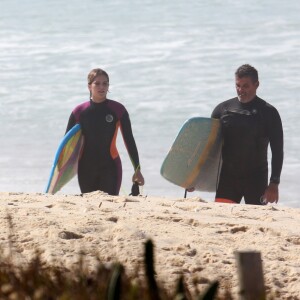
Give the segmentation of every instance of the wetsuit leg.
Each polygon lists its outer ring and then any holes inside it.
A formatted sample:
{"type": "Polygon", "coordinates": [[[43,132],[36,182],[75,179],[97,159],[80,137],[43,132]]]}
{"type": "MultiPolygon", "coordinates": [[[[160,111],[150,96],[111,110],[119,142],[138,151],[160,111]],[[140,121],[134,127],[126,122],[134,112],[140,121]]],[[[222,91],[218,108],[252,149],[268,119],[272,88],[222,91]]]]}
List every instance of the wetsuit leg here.
{"type": "Polygon", "coordinates": [[[119,191],[118,182],[119,182],[118,177],[118,171],[114,163],[112,165],[96,170],[87,169],[79,166],[78,171],[78,178],[80,189],[82,193],[87,193],[100,190],[107,193],[111,195],[118,195],[119,191]]]}
{"type": "Polygon", "coordinates": [[[99,177],[98,179],[98,173],[95,171],[89,170],[91,171],[86,170],[82,167],[79,166],[78,171],[78,180],[80,189],[82,193],[87,193],[91,192],[96,191],[99,189],[98,186],[99,177]]]}
{"type": "Polygon", "coordinates": [[[266,171],[254,174],[248,178],[245,182],[245,189],[244,196],[245,202],[246,204],[259,205],[263,205],[260,201],[261,196],[263,196],[268,184],[268,172],[266,169],[266,171]]]}
{"type": "Polygon", "coordinates": [[[231,200],[237,203],[240,203],[243,196],[243,181],[223,170],[222,171],[220,175],[218,186],[216,194],[216,199],[224,199],[231,200]]]}
{"type": "Polygon", "coordinates": [[[109,194],[110,195],[118,195],[117,186],[117,171],[114,165],[101,170],[98,175],[98,190],[100,190],[109,194]]]}

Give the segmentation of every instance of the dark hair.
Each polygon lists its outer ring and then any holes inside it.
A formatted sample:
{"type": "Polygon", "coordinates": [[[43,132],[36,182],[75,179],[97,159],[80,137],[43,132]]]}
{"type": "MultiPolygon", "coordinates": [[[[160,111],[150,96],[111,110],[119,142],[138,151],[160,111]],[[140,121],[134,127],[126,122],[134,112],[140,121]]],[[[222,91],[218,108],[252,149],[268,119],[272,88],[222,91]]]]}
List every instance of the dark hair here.
{"type": "Polygon", "coordinates": [[[109,77],[106,71],[103,70],[99,68],[95,68],[97,69],[92,69],[89,73],[87,78],[88,82],[88,84],[92,84],[92,83],[95,79],[98,76],[103,75],[107,77],[108,83],[109,81],[109,77]]]}
{"type": "Polygon", "coordinates": [[[239,78],[246,77],[250,77],[254,83],[258,81],[258,73],[256,69],[250,65],[248,64],[244,64],[237,69],[235,73],[235,76],[239,78]]]}

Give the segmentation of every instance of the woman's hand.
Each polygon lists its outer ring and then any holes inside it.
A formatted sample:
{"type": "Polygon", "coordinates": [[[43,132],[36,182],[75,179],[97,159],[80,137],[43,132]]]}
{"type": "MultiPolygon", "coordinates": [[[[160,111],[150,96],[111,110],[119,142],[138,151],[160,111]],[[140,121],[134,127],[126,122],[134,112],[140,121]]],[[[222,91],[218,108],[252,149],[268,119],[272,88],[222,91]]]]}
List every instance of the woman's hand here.
{"type": "Polygon", "coordinates": [[[144,185],[144,178],[140,170],[141,169],[137,169],[134,174],[132,178],[132,182],[137,182],[140,186],[144,185]]]}

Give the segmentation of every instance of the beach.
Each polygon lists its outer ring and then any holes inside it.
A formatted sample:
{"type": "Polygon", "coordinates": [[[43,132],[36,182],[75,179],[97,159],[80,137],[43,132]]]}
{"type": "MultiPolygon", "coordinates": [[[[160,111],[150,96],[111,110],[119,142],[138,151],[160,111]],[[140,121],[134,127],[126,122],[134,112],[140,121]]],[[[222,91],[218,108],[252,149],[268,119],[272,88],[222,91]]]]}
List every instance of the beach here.
{"type": "Polygon", "coordinates": [[[0,196],[1,206],[1,218],[0,245],[3,255],[12,255],[15,264],[27,262],[35,255],[37,248],[40,252],[42,259],[49,264],[60,265],[71,268],[77,264],[82,253],[87,267],[93,269],[97,262],[97,256],[104,263],[120,261],[128,274],[135,274],[137,265],[143,261],[144,244],[149,238],[154,242],[155,266],[158,282],[172,290],[179,276],[183,274],[188,287],[193,289],[195,284],[200,291],[204,290],[210,282],[219,279],[221,292],[227,287],[236,298],[238,294],[238,275],[235,255],[236,251],[257,251],[261,253],[266,291],[278,299],[300,299],[300,237],[299,233],[300,221],[300,209],[287,207],[279,205],[253,206],[243,204],[235,205],[207,202],[198,197],[188,198],[180,198],[117,196],[112,196],[99,192],[80,195],[54,195],[39,193],[15,193],[1,192],[0,196]]]}
{"type": "MultiPolygon", "coordinates": [[[[110,86],[108,98],[122,103],[129,113],[133,132],[139,153],[141,165],[146,182],[145,193],[152,196],[183,197],[183,192],[181,188],[171,184],[159,175],[159,170],[179,131],[186,120],[196,117],[210,117],[213,110],[219,103],[236,96],[234,73],[241,64],[249,63],[258,70],[260,83],[257,95],[277,109],[282,119],[284,134],[284,163],[280,180],[280,202],[286,206],[300,208],[298,196],[299,192],[300,164],[299,148],[300,142],[300,108],[297,96],[300,88],[299,72],[300,66],[300,0],[286,1],[284,6],[280,0],[266,1],[190,1],[188,5],[182,0],[164,1],[88,1],[74,0],[70,3],[58,1],[23,1],[11,0],[4,3],[0,13],[0,60],[2,64],[0,92],[1,146],[0,191],[35,193],[44,191],[58,146],[65,132],[68,120],[73,109],[90,98],[86,77],[92,68],[103,68],[110,76],[110,86]]],[[[129,193],[133,168],[120,133],[117,142],[123,168],[122,187],[129,193]]],[[[77,180],[67,185],[63,192],[72,194],[79,193],[77,180]]],[[[209,201],[214,201],[214,193],[200,193],[201,197],[209,201]]],[[[271,168],[271,158],[269,154],[269,165],[271,168]]]]}

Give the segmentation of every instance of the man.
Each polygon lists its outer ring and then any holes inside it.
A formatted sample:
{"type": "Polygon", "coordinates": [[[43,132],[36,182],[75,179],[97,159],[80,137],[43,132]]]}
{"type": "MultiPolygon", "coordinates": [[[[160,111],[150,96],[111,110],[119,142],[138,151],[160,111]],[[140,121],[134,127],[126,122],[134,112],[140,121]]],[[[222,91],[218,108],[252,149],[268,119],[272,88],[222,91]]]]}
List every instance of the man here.
{"type": "Polygon", "coordinates": [[[231,99],[221,103],[212,111],[212,118],[220,119],[222,128],[223,143],[222,150],[222,164],[216,194],[215,202],[239,203],[244,196],[245,204],[253,204],[257,205],[278,202],[279,196],[278,188],[283,161],[283,133],[281,119],[279,114],[275,107],[258,97],[256,93],[259,83],[257,70],[251,66],[246,64],[239,67],[235,73],[235,78],[237,97],[231,99]],[[271,174],[269,184],[268,181],[268,163],[267,156],[269,143],[272,152],[271,169],[271,174]]]}

